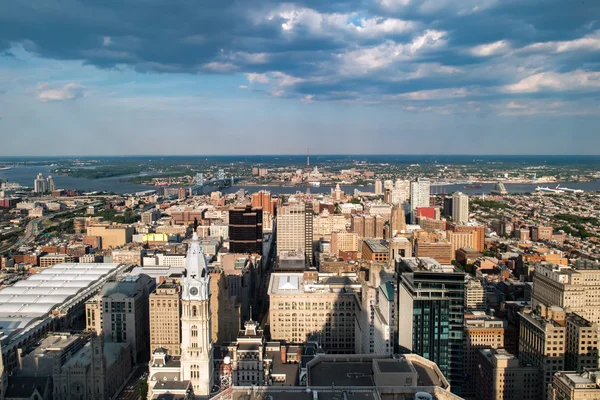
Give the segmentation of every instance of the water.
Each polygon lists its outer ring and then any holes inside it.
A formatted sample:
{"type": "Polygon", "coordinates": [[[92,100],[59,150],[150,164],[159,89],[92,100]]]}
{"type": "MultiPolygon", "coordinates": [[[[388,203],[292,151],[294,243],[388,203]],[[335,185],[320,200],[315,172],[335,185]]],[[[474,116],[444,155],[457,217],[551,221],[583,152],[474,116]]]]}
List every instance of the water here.
{"type": "MultiPolygon", "coordinates": [[[[133,193],[153,189],[153,186],[130,183],[123,180],[136,175],[130,175],[96,179],[76,178],[64,175],[53,175],[57,189],[71,189],[85,191],[103,191],[119,193],[133,193]]],[[[35,178],[40,172],[46,177],[51,174],[51,166],[18,166],[12,169],[0,171],[0,178],[27,187],[32,187],[35,178]]],[[[305,193],[307,188],[303,186],[290,187],[286,186],[254,186],[237,185],[220,189],[225,194],[234,193],[241,189],[251,193],[261,190],[267,190],[274,194],[294,194],[298,192],[305,193]]],[[[458,191],[472,195],[489,194],[495,184],[482,184],[483,188],[464,188],[464,185],[455,185],[432,186],[431,193],[435,194],[450,193],[458,191]]],[[[556,187],[556,184],[504,184],[509,193],[533,193],[538,186],[556,187]]],[[[600,180],[590,182],[571,182],[561,183],[560,186],[576,189],[581,189],[587,192],[600,191],[600,180]]],[[[360,186],[342,185],[341,189],[347,194],[352,194],[356,188],[362,192],[374,192],[373,185],[360,186]]],[[[310,193],[315,194],[330,194],[332,186],[321,186],[319,187],[310,187],[310,193]]],[[[212,191],[215,187],[206,187],[204,193],[212,191]]]]}
{"type": "Polygon", "coordinates": [[[55,175],[51,173],[52,166],[18,166],[17,167],[0,171],[0,178],[8,181],[12,183],[17,183],[23,186],[32,187],[36,178],[38,173],[42,173],[46,177],[52,174],[57,189],[67,189],[78,190],[86,192],[95,191],[102,191],[120,193],[132,193],[152,189],[151,186],[130,183],[122,180],[133,175],[95,179],[77,178],[65,175],[55,175]]]}
{"type": "MultiPolygon", "coordinates": [[[[291,187],[269,186],[242,186],[234,186],[222,189],[223,194],[234,193],[241,189],[251,193],[261,190],[269,191],[273,194],[294,194],[297,192],[306,193],[306,186],[291,187]]],[[[482,184],[482,188],[466,188],[461,184],[452,184],[454,185],[431,186],[431,194],[446,194],[460,191],[466,194],[473,195],[489,194],[495,185],[493,184],[482,184]]],[[[508,193],[533,193],[538,186],[554,188],[558,184],[505,184],[508,193]]],[[[588,192],[600,191],[600,180],[590,182],[571,182],[561,183],[560,186],[575,189],[581,189],[588,192]]],[[[374,192],[374,186],[370,185],[360,186],[348,186],[340,185],[341,189],[347,194],[352,194],[356,188],[361,192],[374,192]]],[[[310,194],[330,194],[332,186],[322,186],[320,187],[310,187],[310,194]]]]}

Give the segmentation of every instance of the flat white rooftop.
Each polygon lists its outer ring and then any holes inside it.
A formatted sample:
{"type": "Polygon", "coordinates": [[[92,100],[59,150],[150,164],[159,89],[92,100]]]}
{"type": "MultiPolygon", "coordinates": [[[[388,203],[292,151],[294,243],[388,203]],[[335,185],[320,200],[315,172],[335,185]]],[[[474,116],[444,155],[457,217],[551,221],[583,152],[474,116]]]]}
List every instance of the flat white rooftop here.
{"type": "Polygon", "coordinates": [[[17,329],[27,326],[32,320],[43,317],[55,308],[89,287],[118,268],[120,264],[89,263],[91,264],[64,263],[55,265],[29,277],[25,280],[19,281],[12,286],[0,290],[0,332],[6,335],[17,329]]]}

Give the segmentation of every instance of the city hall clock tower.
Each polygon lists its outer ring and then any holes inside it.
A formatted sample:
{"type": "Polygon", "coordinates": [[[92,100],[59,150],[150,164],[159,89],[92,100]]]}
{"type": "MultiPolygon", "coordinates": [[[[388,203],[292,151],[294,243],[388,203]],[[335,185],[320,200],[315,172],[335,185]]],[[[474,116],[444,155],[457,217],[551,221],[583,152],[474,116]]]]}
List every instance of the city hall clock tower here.
{"type": "Polygon", "coordinates": [[[208,396],[213,386],[214,375],[213,354],[213,346],[211,334],[211,314],[209,304],[209,282],[210,278],[198,236],[194,233],[185,262],[186,274],[182,281],[182,289],[181,304],[182,308],[181,325],[181,379],[192,383],[195,396],[208,396]]]}

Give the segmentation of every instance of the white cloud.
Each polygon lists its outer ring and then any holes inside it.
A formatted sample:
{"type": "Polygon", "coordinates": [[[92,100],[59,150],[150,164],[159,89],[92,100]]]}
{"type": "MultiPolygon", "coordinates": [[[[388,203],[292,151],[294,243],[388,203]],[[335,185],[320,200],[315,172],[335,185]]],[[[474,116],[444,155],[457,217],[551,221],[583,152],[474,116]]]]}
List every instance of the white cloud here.
{"type": "Polygon", "coordinates": [[[504,53],[510,50],[510,45],[506,40],[501,40],[496,42],[485,44],[479,45],[474,47],[470,50],[471,54],[481,57],[486,57],[498,54],[504,53]]]}
{"type": "Polygon", "coordinates": [[[349,75],[364,74],[374,70],[387,67],[399,60],[409,60],[422,51],[443,46],[446,42],[444,38],[446,33],[442,31],[432,30],[427,30],[421,35],[416,37],[409,43],[399,43],[389,40],[382,44],[373,47],[363,48],[338,55],[342,62],[341,69],[342,74],[349,75]]]}
{"type": "Polygon", "coordinates": [[[517,83],[505,86],[503,90],[512,93],[534,93],[544,91],[591,91],[600,89],[600,72],[589,72],[581,70],[577,70],[565,73],[549,72],[543,72],[532,75],[521,80],[517,83]]]}
{"type": "Polygon", "coordinates": [[[574,51],[596,51],[600,50],[600,30],[598,30],[593,33],[585,36],[581,38],[568,41],[560,41],[542,42],[536,43],[526,46],[519,50],[520,53],[542,52],[559,53],[574,51]]]}
{"type": "Polygon", "coordinates": [[[103,46],[109,46],[112,42],[112,41],[111,37],[107,36],[104,36],[103,39],[103,46]]]}
{"type": "Polygon", "coordinates": [[[246,85],[241,85],[240,84],[239,89],[247,89],[250,88],[246,85]]]}
{"type": "Polygon", "coordinates": [[[351,35],[358,38],[374,38],[383,35],[402,34],[413,30],[419,25],[412,21],[408,21],[395,18],[381,17],[361,17],[357,12],[349,13],[321,13],[315,10],[308,8],[297,8],[289,5],[285,5],[267,16],[267,20],[271,20],[275,17],[279,17],[284,21],[281,25],[281,29],[289,35],[294,35],[301,27],[303,32],[307,31],[311,35],[323,37],[342,37],[351,35]]]}
{"type": "Polygon", "coordinates": [[[37,96],[39,100],[44,102],[55,101],[59,101],[72,100],[81,97],[85,95],[85,87],[79,84],[75,83],[69,83],[61,87],[55,88],[50,87],[49,83],[43,83],[37,86],[37,96]]]}
{"type": "Polygon", "coordinates": [[[305,95],[301,100],[302,102],[307,103],[312,103],[313,101],[314,95],[312,95],[308,94],[310,95],[305,95]]]}
{"type": "Polygon", "coordinates": [[[417,24],[411,21],[407,21],[394,18],[361,18],[358,25],[351,22],[346,27],[356,32],[357,34],[369,37],[374,37],[386,34],[398,34],[408,32],[413,30],[416,28],[417,24]]]}
{"type": "Polygon", "coordinates": [[[405,7],[411,4],[411,0],[378,0],[379,4],[385,9],[390,10],[397,10],[401,8],[405,7]]]}
{"type": "Polygon", "coordinates": [[[450,88],[446,89],[441,89],[425,90],[406,93],[397,94],[397,95],[388,96],[388,99],[410,100],[414,100],[418,101],[427,100],[446,99],[455,98],[462,98],[466,97],[469,93],[466,88],[450,88]]]}
{"type": "Polygon", "coordinates": [[[220,72],[222,73],[234,71],[237,69],[237,66],[232,63],[228,62],[211,62],[203,65],[202,68],[209,71],[214,72],[220,72]]]}
{"type": "Polygon", "coordinates": [[[254,64],[264,64],[268,62],[270,57],[269,53],[253,53],[243,52],[239,52],[234,54],[233,59],[239,59],[247,63],[254,64]]]}
{"type": "Polygon", "coordinates": [[[246,73],[246,77],[250,84],[251,83],[260,83],[265,84],[269,83],[269,78],[266,73],[246,73]]]}
{"type": "Polygon", "coordinates": [[[511,109],[525,109],[529,107],[527,105],[518,103],[514,101],[510,101],[506,106],[506,108],[511,109]]]}

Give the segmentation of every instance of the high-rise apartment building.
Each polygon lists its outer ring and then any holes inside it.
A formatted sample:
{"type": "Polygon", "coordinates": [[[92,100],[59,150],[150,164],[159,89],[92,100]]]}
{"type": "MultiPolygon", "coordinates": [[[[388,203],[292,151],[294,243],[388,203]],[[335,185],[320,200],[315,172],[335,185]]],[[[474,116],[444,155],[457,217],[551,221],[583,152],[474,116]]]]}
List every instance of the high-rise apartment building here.
{"type": "Polygon", "coordinates": [[[600,400],[600,370],[595,369],[580,372],[574,371],[562,371],[555,374],[553,378],[551,393],[548,400],[600,400]]]}
{"type": "Polygon", "coordinates": [[[375,220],[373,215],[363,215],[363,232],[362,237],[367,238],[374,238],[375,236],[375,220]]]}
{"type": "Polygon", "coordinates": [[[410,207],[413,214],[417,207],[430,207],[430,181],[425,179],[419,178],[416,182],[411,182],[410,187],[410,207]]]}
{"type": "Polygon", "coordinates": [[[453,194],[452,199],[452,217],[454,221],[460,224],[468,223],[469,219],[469,199],[468,195],[458,192],[453,194]]]}
{"type": "Polygon", "coordinates": [[[473,242],[473,248],[482,253],[485,249],[485,226],[473,223],[464,225],[453,222],[454,223],[447,224],[447,229],[450,231],[460,233],[474,233],[473,242]]]}
{"type": "Polygon", "coordinates": [[[148,361],[150,344],[148,332],[149,328],[149,296],[156,286],[155,280],[146,275],[127,276],[117,282],[109,282],[105,284],[100,294],[101,320],[101,327],[105,340],[112,342],[125,342],[130,343],[134,362],[148,361]]]}
{"type": "Polygon", "coordinates": [[[478,351],[478,364],[476,380],[478,389],[475,398],[479,400],[502,400],[506,399],[535,400],[541,399],[539,391],[539,387],[540,371],[536,367],[529,365],[523,365],[518,358],[504,349],[489,349],[482,349],[478,351]]]}
{"type": "Polygon", "coordinates": [[[312,250],[313,232],[313,210],[312,203],[309,202],[305,203],[293,203],[282,206],[277,217],[277,255],[279,256],[282,251],[295,251],[300,250],[305,253],[305,258],[310,265],[313,265],[313,254],[312,250]]]}
{"type": "Polygon", "coordinates": [[[48,186],[47,181],[44,177],[42,173],[39,173],[34,181],[34,192],[37,193],[46,193],[48,190],[48,186]]]}
{"type": "Polygon", "coordinates": [[[268,290],[269,298],[269,318],[271,330],[271,336],[273,340],[284,340],[290,343],[303,343],[314,334],[328,353],[355,353],[356,339],[361,337],[361,333],[354,330],[358,327],[357,320],[361,309],[360,293],[361,287],[360,283],[350,277],[337,278],[328,276],[319,276],[312,273],[272,273],[270,279],[268,290]]]}
{"type": "Polygon", "coordinates": [[[408,180],[403,180],[397,179],[394,186],[391,190],[390,200],[391,204],[396,205],[401,205],[406,202],[409,201],[411,192],[411,184],[408,180]]]}
{"type": "Polygon", "coordinates": [[[348,252],[358,252],[358,234],[351,232],[337,232],[331,234],[331,254],[339,255],[339,251],[348,252]]]}
{"type": "Polygon", "coordinates": [[[600,264],[580,262],[573,266],[567,266],[548,264],[536,264],[533,282],[532,307],[535,309],[538,305],[563,307],[566,311],[575,313],[593,323],[600,323],[600,296],[595,295],[600,292],[600,264]]]}
{"type": "Polygon", "coordinates": [[[229,210],[229,228],[228,232],[230,243],[230,250],[232,253],[247,254],[262,254],[263,227],[262,222],[263,212],[262,208],[255,208],[248,205],[243,207],[239,207],[229,210]]]}
{"type": "Polygon", "coordinates": [[[477,398],[477,382],[480,378],[479,363],[478,357],[480,349],[499,349],[505,347],[505,338],[509,329],[515,330],[508,327],[508,321],[489,316],[482,312],[475,312],[473,313],[465,313],[464,328],[464,357],[463,355],[465,376],[462,394],[462,397],[469,398],[477,398]]]}
{"type": "Polygon", "coordinates": [[[394,278],[393,269],[389,268],[387,263],[374,263],[369,266],[368,274],[365,278],[360,280],[362,286],[361,295],[362,306],[359,318],[359,323],[361,327],[362,337],[357,339],[357,353],[362,354],[391,354],[393,350],[393,280],[394,278]],[[392,304],[390,305],[385,292],[389,296],[387,285],[388,282],[391,286],[392,304]]]}
{"type": "Polygon", "coordinates": [[[541,376],[539,390],[540,398],[555,395],[554,399],[564,399],[570,397],[556,397],[557,393],[548,390],[558,372],[568,370],[579,372],[586,370],[594,370],[598,368],[598,326],[575,314],[567,313],[561,308],[556,306],[548,308],[540,306],[537,314],[527,310],[520,312],[519,359],[524,363],[540,368],[541,376]]]}
{"type": "Polygon", "coordinates": [[[234,340],[240,328],[240,306],[236,298],[230,290],[230,285],[227,275],[222,271],[214,271],[210,273],[210,306],[212,318],[211,334],[214,343],[230,342],[234,340]]]}
{"type": "Polygon", "coordinates": [[[595,369],[599,367],[599,356],[598,343],[599,335],[598,324],[590,322],[576,314],[567,314],[566,323],[566,334],[565,370],[574,371],[582,371],[586,369],[595,369]]]}
{"type": "Polygon", "coordinates": [[[451,266],[443,266],[432,258],[405,258],[398,260],[396,267],[398,275],[398,345],[400,349],[415,353],[435,362],[449,379],[455,393],[460,394],[464,380],[463,357],[464,305],[464,273],[451,266]]]}
{"type": "Polygon", "coordinates": [[[451,246],[452,259],[455,259],[456,255],[456,251],[462,248],[473,248],[475,244],[474,242],[475,236],[474,232],[461,232],[447,231],[447,239],[451,246]]]}
{"type": "Polygon", "coordinates": [[[331,213],[325,212],[321,214],[314,216],[313,221],[313,240],[318,240],[322,238],[329,239],[334,232],[346,232],[346,220],[345,216],[341,215],[334,215],[331,213]]]}
{"type": "Polygon", "coordinates": [[[446,265],[451,264],[453,259],[452,248],[452,244],[448,242],[428,242],[418,238],[416,246],[416,257],[421,258],[432,258],[441,264],[446,265]]]}
{"type": "Polygon", "coordinates": [[[52,192],[56,190],[56,187],[54,179],[50,174],[47,179],[47,190],[48,192],[52,192]]]}
{"type": "Polygon", "coordinates": [[[381,180],[379,179],[378,178],[375,182],[374,187],[375,195],[377,195],[378,196],[383,194],[383,184],[381,180]]]}
{"type": "Polygon", "coordinates": [[[272,199],[271,192],[262,190],[252,194],[252,208],[257,208],[261,207],[265,213],[266,211],[272,215],[276,214],[275,213],[276,205],[277,201],[276,199],[272,199]]]}
{"type": "Polygon", "coordinates": [[[470,311],[485,311],[486,309],[485,289],[484,288],[481,281],[478,279],[469,278],[465,283],[464,303],[465,310],[470,311]]]}
{"type": "Polygon", "coordinates": [[[552,383],[552,378],[555,373],[565,370],[566,333],[565,324],[565,320],[566,316],[564,310],[558,307],[551,307],[541,316],[531,312],[520,312],[519,358],[521,362],[537,367],[540,371],[540,379],[538,389],[538,398],[547,398],[547,389],[552,383]]]}
{"type": "Polygon", "coordinates": [[[149,297],[150,307],[150,327],[149,331],[150,339],[150,351],[153,352],[159,348],[163,348],[167,350],[170,355],[176,356],[180,355],[181,345],[181,341],[180,318],[181,318],[180,285],[177,281],[170,279],[159,285],[149,297]]]}

